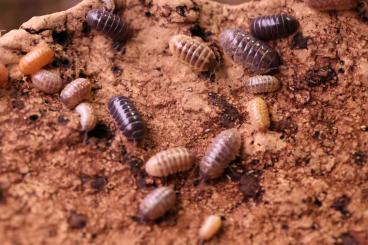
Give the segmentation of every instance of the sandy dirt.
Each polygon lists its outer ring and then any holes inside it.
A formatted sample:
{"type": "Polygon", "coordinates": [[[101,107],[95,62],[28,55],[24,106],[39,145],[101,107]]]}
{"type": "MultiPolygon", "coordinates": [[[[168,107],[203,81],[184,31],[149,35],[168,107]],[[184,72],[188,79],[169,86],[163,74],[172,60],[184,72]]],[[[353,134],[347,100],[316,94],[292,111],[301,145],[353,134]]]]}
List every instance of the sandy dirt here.
{"type": "Polygon", "coordinates": [[[209,244],[368,244],[368,36],[368,25],[360,20],[354,11],[320,13],[308,8],[299,0],[270,0],[256,1],[237,6],[231,6],[203,0],[150,1],[127,0],[118,2],[118,13],[133,28],[133,36],[121,50],[114,50],[111,40],[87,27],[84,21],[88,9],[103,7],[99,0],[87,0],[65,12],[34,18],[0,38],[0,60],[10,68],[11,80],[0,92],[0,244],[198,244],[197,233],[201,223],[208,214],[221,214],[225,220],[223,230],[209,244]],[[259,15],[271,14],[280,12],[292,14],[299,19],[301,26],[300,33],[286,39],[269,42],[280,52],[283,62],[278,77],[283,83],[282,89],[276,93],[262,96],[269,105],[272,123],[270,132],[263,134],[255,133],[252,129],[247,111],[247,102],[254,96],[244,93],[243,82],[251,75],[227,58],[212,80],[204,74],[199,74],[177,61],[169,52],[168,41],[172,35],[181,33],[197,36],[216,45],[220,32],[227,28],[238,27],[248,31],[249,19],[259,15]],[[197,153],[199,159],[215,135],[224,129],[235,127],[242,132],[244,143],[241,156],[234,161],[223,177],[206,185],[198,185],[198,168],[164,179],[146,177],[143,170],[144,162],[157,151],[176,146],[185,146],[197,153]],[[47,42],[56,51],[56,60],[46,68],[59,73],[66,82],[84,76],[93,82],[93,94],[90,100],[96,108],[99,121],[97,128],[89,134],[85,145],[83,133],[79,132],[78,115],[62,106],[57,95],[46,95],[33,88],[28,78],[22,77],[17,68],[19,58],[37,44],[47,42]],[[127,96],[133,100],[147,123],[148,136],[140,148],[128,143],[118,131],[107,110],[107,102],[110,97],[118,94],[127,96]],[[136,222],[135,217],[140,200],[153,188],[165,184],[177,189],[178,203],[175,209],[156,223],[149,225],[136,222]]]}

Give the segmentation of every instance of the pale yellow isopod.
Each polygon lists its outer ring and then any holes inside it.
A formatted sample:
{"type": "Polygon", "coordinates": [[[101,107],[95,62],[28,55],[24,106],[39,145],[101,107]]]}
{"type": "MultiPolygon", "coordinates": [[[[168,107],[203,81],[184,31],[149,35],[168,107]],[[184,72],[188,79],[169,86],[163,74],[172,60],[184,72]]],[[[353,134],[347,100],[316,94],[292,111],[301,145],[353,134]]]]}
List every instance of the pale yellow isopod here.
{"type": "Polygon", "coordinates": [[[256,97],[249,102],[248,107],[250,119],[251,123],[257,131],[259,131],[263,132],[267,131],[270,126],[270,117],[268,108],[267,104],[265,100],[259,97],[256,97]]]}
{"type": "Polygon", "coordinates": [[[216,234],[220,229],[222,225],[222,221],[220,216],[216,215],[209,215],[203,223],[199,230],[199,238],[203,241],[209,240],[210,239],[214,236],[216,235],[216,234]]]}

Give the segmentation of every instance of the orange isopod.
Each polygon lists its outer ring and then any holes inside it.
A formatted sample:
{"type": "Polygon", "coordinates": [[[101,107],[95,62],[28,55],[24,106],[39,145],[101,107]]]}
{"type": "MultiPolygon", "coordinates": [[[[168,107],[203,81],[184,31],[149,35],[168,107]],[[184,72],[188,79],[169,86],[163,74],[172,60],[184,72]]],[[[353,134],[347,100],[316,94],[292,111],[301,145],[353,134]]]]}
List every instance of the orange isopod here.
{"type": "Polygon", "coordinates": [[[8,70],[4,64],[0,62],[0,87],[1,87],[8,81],[8,77],[9,75],[8,70]]]}
{"type": "Polygon", "coordinates": [[[43,45],[36,48],[31,51],[22,57],[19,62],[19,68],[21,72],[25,75],[30,75],[36,72],[46,65],[52,62],[54,54],[50,47],[46,46],[43,45]]]}
{"type": "Polygon", "coordinates": [[[67,108],[72,109],[80,103],[89,97],[91,91],[92,85],[89,80],[83,78],[79,78],[66,85],[65,88],[61,91],[60,98],[61,101],[67,108]]]}
{"type": "Polygon", "coordinates": [[[185,35],[176,35],[171,38],[169,42],[169,46],[171,53],[185,63],[189,64],[190,66],[199,71],[213,71],[216,67],[218,63],[217,58],[215,53],[209,46],[204,43],[193,38],[185,35]]]}
{"type": "Polygon", "coordinates": [[[270,126],[270,117],[268,108],[267,104],[265,100],[259,97],[256,97],[249,102],[248,107],[250,118],[250,120],[255,129],[259,131],[263,132],[267,131],[270,126]]]}
{"type": "Polygon", "coordinates": [[[37,72],[33,74],[32,73],[31,79],[34,86],[41,91],[47,93],[47,94],[51,94],[59,92],[62,88],[63,84],[63,82],[60,76],[52,72],[45,70],[42,69],[37,72]]]}
{"type": "Polygon", "coordinates": [[[149,175],[157,177],[161,177],[187,170],[191,168],[194,162],[194,155],[187,149],[183,147],[179,147],[175,148],[172,148],[158,153],[152,157],[148,160],[145,167],[146,171],[149,175]]]}

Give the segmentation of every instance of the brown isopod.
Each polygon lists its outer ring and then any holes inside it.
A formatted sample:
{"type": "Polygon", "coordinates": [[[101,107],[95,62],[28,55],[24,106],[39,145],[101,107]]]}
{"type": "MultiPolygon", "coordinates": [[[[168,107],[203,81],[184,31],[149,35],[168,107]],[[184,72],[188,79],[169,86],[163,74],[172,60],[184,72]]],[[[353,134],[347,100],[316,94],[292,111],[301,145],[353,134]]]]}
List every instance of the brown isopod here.
{"type": "Polygon", "coordinates": [[[187,170],[191,168],[194,162],[195,157],[189,150],[183,147],[175,147],[177,148],[172,148],[158,153],[149,159],[146,164],[145,169],[148,174],[152,176],[159,177],[167,176],[176,173],[187,170]]]}
{"type": "Polygon", "coordinates": [[[220,216],[216,215],[212,215],[208,216],[201,226],[199,230],[199,238],[203,241],[210,240],[220,229],[222,225],[222,221],[220,216]]]}
{"type": "Polygon", "coordinates": [[[176,202],[176,197],[175,193],[173,189],[169,187],[159,187],[151,192],[144,198],[139,207],[139,217],[145,221],[153,221],[162,216],[172,208],[173,208],[176,202]]]}
{"type": "Polygon", "coordinates": [[[229,129],[223,131],[218,135],[216,137],[208,148],[206,155],[202,159],[199,166],[201,175],[205,179],[213,179],[221,176],[225,169],[233,159],[234,160],[239,151],[241,146],[241,137],[239,132],[235,129],[229,129]]]}
{"type": "Polygon", "coordinates": [[[275,14],[277,15],[264,16],[258,17],[252,20],[250,26],[250,30],[253,36],[262,40],[272,40],[286,37],[294,33],[299,27],[299,23],[297,19],[290,15],[284,14],[275,14]]]}
{"type": "Polygon", "coordinates": [[[248,33],[237,29],[229,29],[222,32],[220,36],[220,41],[223,48],[224,52],[228,54],[234,61],[243,65],[243,67],[248,68],[253,72],[260,74],[268,74],[277,71],[280,64],[280,60],[278,52],[274,49],[270,47],[265,43],[257,39],[248,33]]]}
{"type": "Polygon", "coordinates": [[[262,75],[264,76],[258,75],[260,76],[255,76],[250,78],[246,81],[245,86],[247,91],[254,94],[263,93],[267,93],[274,92],[280,88],[280,82],[276,77],[267,75],[262,75]]]}
{"type": "Polygon", "coordinates": [[[1,62],[0,63],[0,87],[2,87],[8,80],[9,75],[8,70],[5,65],[1,62]]]}
{"type": "Polygon", "coordinates": [[[72,109],[80,103],[89,97],[91,91],[92,85],[89,80],[83,78],[79,78],[66,85],[65,88],[61,91],[60,98],[61,101],[67,108],[72,109]]]}
{"type": "Polygon", "coordinates": [[[76,106],[75,110],[80,116],[80,123],[82,131],[88,132],[95,128],[97,122],[97,118],[95,114],[94,110],[91,104],[86,102],[83,102],[76,106]]]}
{"type": "Polygon", "coordinates": [[[169,43],[169,47],[172,54],[178,58],[183,62],[189,65],[196,70],[201,71],[211,71],[215,70],[215,69],[218,64],[218,59],[214,51],[209,46],[202,42],[191,37],[184,35],[175,35],[170,39],[169,43]]]}
{"type": "Polygon", "coordinates": [[[357,6],[359,1],[360,0],[304,0],[304,1],[309,7],[314,8],[321,11],[338,10],[346,10],[351,9],[357,6]]]}
{"type": "Polygon", "coordinates": [[[19,62],[19,68],[21,72],[25,75],[30,75],[38,71],[43,67],[48,64],[52,62],[54,55],[54,54],[50,47],[46,46],[39,46],[28,53],[21,58],[19,62]]]}
{"type": "Polygon", "coordinates": [[[48,94],[51,94],[59,92],[61,90],[63,86],[63,82],[60,76],[52,72],[45,70],[42,69],[37,72],[33,74],[32,73],[31,79],[34,86],[41,91],[48,94]]]}
{"type": "Polygon", "coordinates": [[[263,132],[267,131],[270,126],[270,117],[268,108],[267,104],[265,100],[259,97],[257,97],[249,101],[248,105],[250,120],[255,129],[259,131],[263,132]]]}

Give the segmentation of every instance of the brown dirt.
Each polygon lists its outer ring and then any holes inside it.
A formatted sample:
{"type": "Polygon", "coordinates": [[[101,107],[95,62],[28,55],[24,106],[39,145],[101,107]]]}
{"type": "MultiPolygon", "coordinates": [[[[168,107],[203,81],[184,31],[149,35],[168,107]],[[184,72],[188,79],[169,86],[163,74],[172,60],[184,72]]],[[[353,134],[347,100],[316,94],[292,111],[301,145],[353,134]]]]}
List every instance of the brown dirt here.
{"type": "Polygon", "coordinates": [[[88,9],[103,6],[96,0],[86,0],[73,9],[52,15],[32,19],[17,30],[12,31],[0,38],[0,60],[10,67],[11,80],[0,93],[0,244],[196,244],[198,227],[207,215],[217,213],[225,218],[223,231],[208,244],[368,244],[368,37],[368,26],[359,20],[354,11],[320,13],[308,8],[299,0],[278,0],[256,1],[237,6],[229,6],[203,0],[149,1],[128,0],[119,2],[119,14],[133,27],[134,35],[120,51],[112,50],[112,41],[85,26],[84,17],[88,9]],[[217,42],[220,31],[230,27],[248,28],[248,18],[277,12],[287,12],[300,19],[302,35],[269,43],[282,54],[283,65],[278,76],[284,84],[278,93],[263,96],[268,102],[272,117],[271,131],[265,134],[252,132],[245,104],[253,97],[243,92],[242,83],[249,75],[225,56],[224,64],[213,79],[197,74],[170,55],[168,48],[169,37],[178,33],[198,33],[210,42],[217,42]],[[241,158],[236,160],[223,178],[203,186],[197,184],[197,170],[160,180],[147,177],[141,170],[145,160],[158,151],[175,146],[188,146],[201,156],[213,137],[223,129],[234,126],[241,130],[245,141],[241,158]],[[82,76],[94,82],[92,101],[97,110],[100,125],[89,134],[87,143],[83,144],[83,134],[78,132],[78,115],[62,107],[57,95],[45,95],[32,87],[28,78],[21,77],[16,65],[20,56],[40,42],[47,42],[56,52],[57,59],[48,69],[59,72],[66,81],[82,76]],[[106,109],[107,100],[116,93],[130,97],[141,111],[149,129],[149,137],[140,148],[130,145],[118,132],[106,109]],[[134,218],[140,200],[154,187],[165,183],[175,187],[178,192],[179,200],[176,209],[154,225],[138,224],[134,218]]]}

